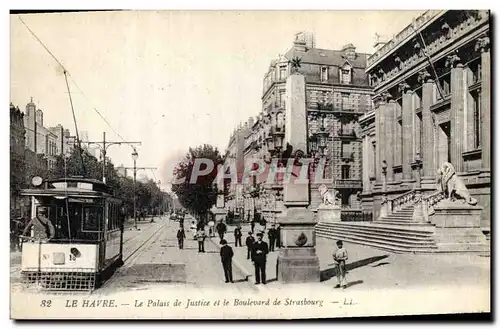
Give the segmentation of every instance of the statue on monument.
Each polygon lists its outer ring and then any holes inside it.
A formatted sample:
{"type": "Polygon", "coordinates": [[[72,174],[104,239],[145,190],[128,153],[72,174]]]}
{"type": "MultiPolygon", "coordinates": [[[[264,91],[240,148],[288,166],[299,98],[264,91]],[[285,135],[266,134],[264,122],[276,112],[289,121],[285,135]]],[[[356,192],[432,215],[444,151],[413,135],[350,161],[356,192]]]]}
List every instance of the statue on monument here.
{"type": "Polygon", "coordinates": [[[329,192],[327,187],[323,184],[317,189],[319,190],[322,201],[322,205],[330,206],[334,206],[338,204],[338,199],[335,190],[333,195],[329,192]],[[334,196],[335,194],[335,198],[334,196]]]}
{"type": "Polygon", "coordinates": [[[465,202],[470,205],[477,205],[477,199],[472,198],[462,179],[457,176],[454,168],[452,164],[448,162],[444,162],[442,166],[437,170],[437,181],[438,187],[441,191],[445,193],[447,199],[453,202],[457,200],[457,199],[461,199],[465,202]]]}

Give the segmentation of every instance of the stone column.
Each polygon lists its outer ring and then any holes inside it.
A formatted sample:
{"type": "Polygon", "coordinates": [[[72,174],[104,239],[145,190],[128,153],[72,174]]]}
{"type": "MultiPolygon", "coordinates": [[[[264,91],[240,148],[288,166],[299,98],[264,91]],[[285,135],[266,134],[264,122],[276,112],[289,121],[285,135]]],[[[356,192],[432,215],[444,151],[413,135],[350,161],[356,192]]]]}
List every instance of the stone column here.
{"type": "Polygon", "coordinates": [[[490,43],[489,36],[484,36],[478,40],[478,42],[475,48],[481,51],[481,123],[481,137],[482,167],[483,171],[489,172],[491,167],[490,133],[491,107],[491,80],[490,43]]]}
{"type": "MultiPolygon", "coordinates": [[[[384,146],[385,142],[385,126],[384,124],[385,120],[384,116],[385,108],[387,104],[380,96],[376,101],[375,118],[375,125],[376,147],[376,156],[375,163],[380,164],[385,156],[384,146]]],[[[376,177],[376,181],[380,182],[382,177],[382,173],[380,165],[376,165],[376,171],[375,175],[376,177]]]]}
{"type": "Polygon", "coordinates": [[[402,126],[403,148],[402,166],[403,176],[403,180],[407,181],[412,180],[412,172],[411,163],[413,163],[413,131],[414,133],[413,124],[413,91],[409,89],[410,87],[407,83],[403,83],[399,85],[399,89],[402,95],[402,126]]]}
{"type": "Polygon", "coordinates": [[[431,111],[430,108],[433,102],[434,92],[434,82],[431,77],[430,73],[426,71],[419,72],[419,82],[422,83],[422,98],[421,102],[422,106],[422,140],[421,153],[423,161],[422,165],[423,167],[423,180],[434,179],[437,166],[436,163],[436,159],[434,155],[434,149],[435,145],[434,136],[435,136],[434,129],[435,129],[431,111]]]}
{"type": "Polygon", "coordinates": [[[370,171],[371,173],[370,164],[370,156],[371,150],[370,145],[369,136],[370,135],[366,134],[363,137],[363,149],[362,153],[363,155],[362,160],[363,182],[363,192],[366,193],[370,191],[370,171]]]}
{"type": "Polygon", "coordinates": [[[466,88],[464,79],[463,68],[463,64],[460,63],[460,58],[455,54],[447,56],[447,63],[451,68],[451,97],[450,120],[450,136],[451,140],[450,147],[451,162],[457,172],[464,172],[464,163],[462,155],[464,151],[464,137],[463,133],[464,125],[464,88],[466,88]]]}
{"type": "Polygon", "coordinates": [[[382,160],[386,160],[387,164],[387,181],[394,181],[394,174],[393,167],[395,163],[395,147],[394,147],[396,140],[395,136],[397,120],[396,115],[396,108],[397,104],[395,100],[391,99],[386,106],[385,113],[385,142],[386,146],[385,151],[385,158],[382,160]]]}

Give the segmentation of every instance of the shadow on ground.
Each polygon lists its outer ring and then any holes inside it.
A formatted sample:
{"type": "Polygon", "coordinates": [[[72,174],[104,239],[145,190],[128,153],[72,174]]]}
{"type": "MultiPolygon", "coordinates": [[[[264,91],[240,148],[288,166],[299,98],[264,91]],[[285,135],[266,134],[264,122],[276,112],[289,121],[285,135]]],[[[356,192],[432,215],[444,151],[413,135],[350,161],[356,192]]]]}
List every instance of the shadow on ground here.
{"type": "MultiPolygon", "coordinates": [[[[359,267],[365,266],[375,262],[379,261],[388,257],[390,255],[381,255],[360,260],[346,265],[346,271],[349,271],[355,269],[359,267]]],[[[336,267],[330,267],[320,272],[320,281],[326,281],[333,277],[337,275],[337,271],[336,267]]]]}

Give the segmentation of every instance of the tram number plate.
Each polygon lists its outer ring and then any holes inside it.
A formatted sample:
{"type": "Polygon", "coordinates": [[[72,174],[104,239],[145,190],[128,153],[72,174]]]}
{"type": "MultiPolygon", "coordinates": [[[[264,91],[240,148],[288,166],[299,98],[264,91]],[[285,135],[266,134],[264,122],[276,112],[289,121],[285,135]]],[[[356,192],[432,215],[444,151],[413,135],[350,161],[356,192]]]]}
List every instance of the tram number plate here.
{"type": "Polygon", "coordinates": [[[76,261],[76,256],[72,254],[69,255],[69,260],[72,261],[76,261]]]}

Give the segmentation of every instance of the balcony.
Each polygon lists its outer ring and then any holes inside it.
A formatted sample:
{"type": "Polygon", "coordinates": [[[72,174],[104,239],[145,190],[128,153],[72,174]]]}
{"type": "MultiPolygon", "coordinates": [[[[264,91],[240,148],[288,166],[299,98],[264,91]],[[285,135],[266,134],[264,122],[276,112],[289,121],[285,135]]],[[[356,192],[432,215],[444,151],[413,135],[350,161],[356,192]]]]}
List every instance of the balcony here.
{"type": "Polygon", "coordinates": [[[339,137],[346,138],[357,138],[355,131],[352,129],[339,129],[337,132],[337,136],[339,137]]]}
{"type": "Polygon", "coordinates": [[[352,179],[339,179],[333,181],[333,188],[338,189],[346,188],[347,189],[361,189],[362,187],[362,180],[352,179]]]}
{"type": "Polygon", "coordinates": [[[317,107],[312,105],[317,105],[318,111],[323,112],[331,112],[340,114],[353,115],[362,115],[372,110],[372,107],[369,105],[361,105],[363,104],[355,105],[343,104],[321,103],[308,103],[306,107],[311,108],[317,107]]]}

